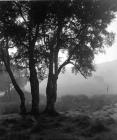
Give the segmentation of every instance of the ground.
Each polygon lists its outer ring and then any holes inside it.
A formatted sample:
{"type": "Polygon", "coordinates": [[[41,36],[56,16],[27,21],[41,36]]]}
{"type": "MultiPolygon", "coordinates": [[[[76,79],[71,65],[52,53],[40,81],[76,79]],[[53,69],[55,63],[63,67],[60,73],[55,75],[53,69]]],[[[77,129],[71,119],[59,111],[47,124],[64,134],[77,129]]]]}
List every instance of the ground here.
{"type": "Polygon", "coordinates": [[[40,115],[40,117],[34,118],[33,116],[29,115],[23,117],[17,114],[13,114],[5,115],[0,116],[0,140],[116,140],[117,136],[117,105],[112,105],[114,106],[106,106],[102,109],[91,113],[86,110],[87,111],[76,111],[60,112],[60,115],[55,117],[49,117],[45,115],[40,115]]]}

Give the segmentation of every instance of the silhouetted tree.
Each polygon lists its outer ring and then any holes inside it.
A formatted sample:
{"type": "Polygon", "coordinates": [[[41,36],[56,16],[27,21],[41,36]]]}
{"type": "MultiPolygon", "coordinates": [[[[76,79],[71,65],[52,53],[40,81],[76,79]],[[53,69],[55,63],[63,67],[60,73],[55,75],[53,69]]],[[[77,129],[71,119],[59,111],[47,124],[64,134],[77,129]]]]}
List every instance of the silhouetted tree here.
{"type": "MultiPolygon", "coordinates": [[[[17,63],[19,66],[21,65],[28,68],[30,73],[30,79],[29,77],[31,87],[32,101],[32,107],[31,112],[34,114],[38,114],[39,112],[39,84],[37,72],[40,74],[41,72],[42,74],[43,75],[39,75],[39,78],[43,79],[44,69],[42,70],[41,68],[43,64],[42,61],[42,56],[40,60],[40,53],[39,47],[35,44],[37,43],[37,39],[40,38],[41,31],[40,27],[41,28],[47,12],[46,11],[46,3],[44,2],[36,2],[38,1],[33,2],[27,1],[28,2],[22,1],[13,1],[11,2],[5,2],[4,5],[8,5],[8,3],[10,3],[12,5],[11,7],[7,6],[8,8],[7,12],[5,12],[6,16],[12,8],[13,14],[17,15],[13,17],[9,14],[7,25],[8,26],[4,26],[3,30],[4,29],[6,34],[5,35],[10,37],[14,45],[16,45],[17,49],[17,54],[14,56],[16,61],[17,58],[17,63]],[[38,65],[39,62],[41,62],[41,65],[38,65]]],[[[3,20],[3,23],[6,23],[6,21],[3,20]]]]}
{"type": "Polygon", "coordinates": [[[43,33],[41,41],[41,46],[47,55],[46,55],[48,60],[47,63],[49,71],[46,91],[47,99],[47,103],[45,111],[46,112],[50,114],[54,113],[56,114],[55,108],[55,104],[57,96],[57,81],[59,74],[64,67],[69,64],[73,65],[72,71],[78,73],[76,72],[80,72],[86,79],[86,77],[91,75],[91,73],[94,69],[93,62],[94,58],[94,54],[102,51],[104,47],[104,44],[108,45],[112,45],[112,44],[114,37],[113,33],[109,33],[106,29],[108,25],[112,20],[114,17],[114,11],[116,11],[116,7],[115,6],[116,4],[106,0],[103,1],[99,0],[98,1],[92,0],[74,0],[72,1],[54,1],[50,3],[48,15],[42,27],[42,33],[43,33]],[[60,65],[59,58],[59,53],[62,49],[63,50],[67,52],[66,60],[61,64],[60,65]]]}
{"type": "Polygon", "coordinates": [[[13,10],[12,7],[11,3],[7,3],[8,4],[10,5],[6,5],[6,3],[7,2],[0,2],[1,6],[0,4],[0,13],[1,17],[0,18],[0,57],[1,61],[3,61],[7,71],[9,75],[13,85],[15,89],[19,95],[21,103],[20,108],[20,110],[22,114],[26,113],[25,101],[25,97],[23,92],[17,83],[12,71],[10,65],[10,60],[11,60],[8,49],[11,47],[14,47],[10,44],[11,42],[9,40],[8,34],[6,34],[8,30],[7,30],[10,23],[11,25],[13,21],[16,16],[16,15],[13,10]],[[12,20],[9,18],[12,17],[12,20]]]}
{"type": "MultiPolygon", "coordinates": [[[[28,59],[27,63],[29,67],[30,75],[30,80],[32,99],[32,108],[31,112],[34,114],[38,114],[39,110],[39,83],[38,78],[43,79],[44,69],[43,70],[41,69],[43,65],[43,61],[42,61],[44,57],[41,54],[41,50],[39,45],[35,45],[39,43],[37,42],[41,36],[41,28],[43,25],[43,21],[44,23],[47,12],[46,8],[47,6],[46,2],[40,2],[37,1],[33,2],[19,2],[15,3],[17,8],[18,8],[20,17],[24,20],[23,21],[22,23],[24,24],[22,27],[24,26],[25,32],[25,39],[22,41],[21,39],[19,43],[20,47],[20,48],[18,49],[23,50],[25,56],[24,57],[28,59]]],[[[21,50],[19,54],[23,53],[21,52],[21,50]]]]}

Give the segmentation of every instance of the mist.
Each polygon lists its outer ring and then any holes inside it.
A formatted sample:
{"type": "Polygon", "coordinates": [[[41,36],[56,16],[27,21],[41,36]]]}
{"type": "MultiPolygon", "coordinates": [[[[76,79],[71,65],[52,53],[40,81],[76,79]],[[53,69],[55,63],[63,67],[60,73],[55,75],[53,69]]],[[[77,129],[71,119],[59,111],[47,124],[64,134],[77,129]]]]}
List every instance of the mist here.
{"type": "MultiPolygon", "coordinates": [[[[60,97],[66,95],[85,95],[89,96],[105,94],[105,95],[110,94],[117,94],[117,85],[116,87],[117,79],[117,60],[109,62],[99,64],[95,66],[96,70],[97,71],[93,72],[92,76],[85,79],[79,72],[76,76],[75,74],[71,72],[71,68],[69,67],[67,67],[65,73],[61,73],[58,80],[58,97],[60,97]]],[[[45,95],[46,91],[46,87],[47,81],[46,79],[40,83],[40,93],[44,95],[45,95]]],[[[28,82],[27,85],[23,88],[27,91],[30,92],[30,85],[28,82]]]]}

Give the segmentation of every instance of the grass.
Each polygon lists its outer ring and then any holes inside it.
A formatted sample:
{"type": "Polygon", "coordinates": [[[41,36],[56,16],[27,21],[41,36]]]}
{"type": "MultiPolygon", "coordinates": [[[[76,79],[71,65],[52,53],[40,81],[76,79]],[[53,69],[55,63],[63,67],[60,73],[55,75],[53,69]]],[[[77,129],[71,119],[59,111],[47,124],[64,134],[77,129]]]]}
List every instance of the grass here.
{"type": "Polygon", "coordinates": [[[0,137],[0,138],[4,138],[4,140],[28,140],[28,139],[33,140],[77,140],[86,140],[90,139],[91,140],[96,140],[96,138],[101,138],[98,140],[107,140],[105,139],[101,139],[104,138],[104,133],[108,134],[110,133],[110,129],[103,123],[103,121],[92,120],[92,119],[86,116],[82,115],[73,117],[69,116],[61,115],[54,118],[46,116],[43,115],[38,118],[35,123],[31,116],[28,116],[23,119],[21,118],[18,119],[17,117],[15,118],[7,119],[1,122],[0,120],[0,129],[2,133],[0,137]]]}
{"type": "MultiPolygon", "coordinates": [[[[98,115],[96,118],[92,118],[88,116],[87,112],[93,112],[97,111],[102,110],[104,106],[111,106],[111,105],[116,103],[117,101],[117,96],[113,95],[109,96],[105,96],[103,95],[101,96],[94,96],[90,98],[86,96],[65,96],[61,98],[59,98],[56,104],[56,109],[59,111],[64,112],[64,115],[60,115],[59,117],[51,118],[44,116],[40,117],[34,122],[31,116],[28,116],[24,119],[18,120],[17,118],[13,118],[12,120],[5,119],[7,120],[0,122],[0,139],[7,140],[31,140],[35,139],[42,140],[59,140],[63,139],[68,140],[116,140],[117,136],[117,130],[116,132],[117,124],[111,117],[111,120],[106,120],[106,117],[101,120],[100,120],[98,115]],[[73,112],[78,111],[79,111],[83,114],[83,110],[86,111],[85,115],[78,115],[77,114],[73,116],[72,115],[66,116],[67,112],[72,110],[73,112]]],[[[7,97],[7,101],[5,98],[0,103],[0,114],[7,114],[18,113],[19,111],[19,102],[17,102],[16,98],[11,97],[11,102],[7,97]]],[[[43,110],[45,106],[45,100],[44,98],[44,102],[41,103],[40,109],[43,110]]],[[[26,107],[27,105],[28,112],[31,108],[31,104],[27,102],[26,107]]]]}
{"type": "MultiPolygon", "coordinates": [[[[107,95],[109,96],[103,95],[98,95],[100,96],[95,95],[91,97],[90,98],[84,95],[73,96],[71,95],[67,95],[60,98],[58,98],[56,105],[56,109],[61,112],[64,112],[72,110],[72,111],[89,112],[93,112],[99,110],[100,110],[105,106],[113,105],[113,104],[117,103],[117,95],[107,95]]],[[[10,99],[8,94],[0,98],[0,114],[5,114],[18,113],[19,111],[19,105],[20,103],[18,95],[13,91],[13,92],[10,96],[10,99]]],[[[29,98],[29,93],[26,93],[26,99],[28,98],[28,100],[26,100],[26,105],[28,111],[30,111],[31,105],[31,95],[29,98]]],[[[41,95],[41,99],[40,110],[43,110],[45,106],[46,102],[45,104],[46,100],[45,97],[41,95]]]]}

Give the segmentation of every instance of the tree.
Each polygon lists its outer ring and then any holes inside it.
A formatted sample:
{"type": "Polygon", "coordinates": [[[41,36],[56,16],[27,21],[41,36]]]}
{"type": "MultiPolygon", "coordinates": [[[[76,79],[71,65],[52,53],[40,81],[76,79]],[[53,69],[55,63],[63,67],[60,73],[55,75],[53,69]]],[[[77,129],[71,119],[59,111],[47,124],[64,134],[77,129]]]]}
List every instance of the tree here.
{"type": "Polygon", "coordinates": [[[72,71],[75,72],[80,72],[86,79],[86,77],[91,75],[91,73],[94,69],[93,63],[94,55],[94,54],[102,51],[104,47],[104,44],[108,45],[112,45],[112,44],[114,37],[113,33],[109,33],[106,29],[108,24],[111,22],[114,17],[114,13],[117,9],[115,6],[115,3],[110,2],[106,0],[103,1],[99,0],[96,1],[92,0],[82,0],[76,1],[78,0],[75,0],[71,1],[55,1],[51,2],[48,9],[49,9],[48,15],[43,25],[42,30],[43,36],[42,34],[41,43],[45,54],[49,54],[45,56],[47,56],[47,65],[49,70],[47,86],[46,91],[47,99],[47,103],[45,111],[46,112],[50,114],[56,113],[55,108],[55,104],[57,96],[57,80],[59,75],[61,71],[66,65],[71,64],[73,65],[72,71]],[[61,65],[59,62],[59,53],[62,49],[63,50],[67,51],[67,58],[61,65]]]}
{"type": "MultiPolygon", "coordinates": [[[[43,57],[40,58],[39,56],[41,51],[37,45],[36,47],[37,39],[40,38],[42,24],[45,19],[46,13],[47,15],[46,8],[46,3],[44,2],[36,2],[38,1],[33,2],[27,1],[29,2],[21,1],[16,1],[18,2],[12,1],[14,2],[5,2],[4,5],[10,3],[11,5],[11,7],[8,6],[8,9],[6,13],[5,11],[5,17],[7,14],[9,15],[7,25],[3,27],[5,34],[5,36],[9,36],[11,40],[11,41],[17,48],[17,52],[15,56],[14,55],[15,61],[17,58],[17,62],[16,64],[25,68],[28,68],[30,73],[30,79],[29,77],[31,87],[32,101],[32,107],[31,112],[34,114],[38,114],[39,112],[39,84],[37,72],[40,74],[41,73],[43,74],[38,76],[42,79],[43,78],[44,68],[42,71],[41,67],[43,66],[42,59],[43,57]],[[11,10],[15,16],[11,16],[9,13],[11,10]],[[39,65],[37,64],[42,63],[39,65]],[[37,16],[38,14],[38,18],[37,16]]],[[[6,23],[6,20],[5,22],[3,18],[3,23],[6,23]]]]}
{"type": "Polygon", "coordinates": [[[7,15],[8,13],[8,19],[7,17],[4,18],[8,20],[7,25],[6,22],[3,17],[3,23],[5,23],[5,26],[3,26],[3,31],[1,32],[5,32],[5,36],[9,36],[13,45],[17,48],[17,52],[14,57],[15,61],[15,64],[22,67],[30,69],[29,70],[29,78],[31,87],[32,101],[32,107],[31,112],[34,114],[38,114],[39,112],[39,83],[38,79],[39,77],[42,81],[46,68],[43,59],[45,59],[43,55],[39,55],[42,54],[42,49],[37,45],[36,44],[39,39],[40,37],[41,39],[41,31],[47,12],[48,2],[40,2],[36,1],[32,2],[28,1],[27,2],[23,1],[16,1],[18,2],[12,1],[14,2],[3,2],[4,7],[9,4],[11,5],[11,7],[7,6],[8,10],[6,10],[5,15],[6,17],[7,15]],[[12,11],[12,14],[10,14],[9,15],[10,11],[12,11]],[[43,70],[42,68],[43,66],[43,70]]]}
{"type": "MultiPolygon", "coordinates": [[[[30,76],[30,80],[32,99],[32,108],[31,112],[34,114],[38,114],[39,112],[39,87],[38,72],[41,77],[41,74],[39,73],[44,73],[40,70],[43,65],[43,61],[42,61],[44,57],[41,54],[40,56],[41,51],[40,47],[36,45],[37,41],[40,37],[41,39],[41,29],[47,13],[47,6],[48,6],[46,2],[40,2],[34,1],[36,2],[21,2],[15,3],[17,8],[18,8],[20,17],[24,20],[23,21],[22,23],[25,29],[25,38],[24,40],[20,40],[19,44],[20,44],[19,50],[23,49],[25,50],[24,53],[26,59],[27,57],[27,65],[29,66],[30,76]]],[[[21,55],[21,50],[20,53],[21,55]]],[[[43,76],[42,77],[39,78],[42,78],[43,76]]]]}
{"type": "Polygon", "coordinates": [[[13,9],[11,8],[12,6],[10,2],[9,5],[10,3],[9,8],[7,5],[6,7],[6,2],[1,2],[0,11],[1,16],[0,19],[0,59],[3,61],[7,71],[9,75],[15,89],[19,95],[20,99],[21,102],[20,107],[21,114],[25,114],[26,112],[25,101],[25,97],[23,92],[17,83],[12,71],[10,65],[11,61],[10,63],[11,60],[8,49],[11,47],[14,47],[8,44],[12,43],[11,42],[11,40],[9,40],[9,37],[7,33],[6,29],[8,29],[9,23],[13,23],[12,22],[16,16],[14,13],[13,9]],[[12,17],[12,19],[11,21],[9,17],[12,17]]]}

